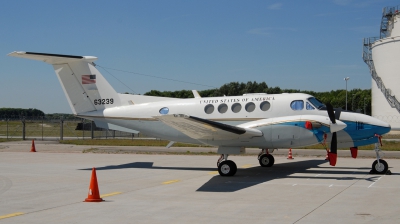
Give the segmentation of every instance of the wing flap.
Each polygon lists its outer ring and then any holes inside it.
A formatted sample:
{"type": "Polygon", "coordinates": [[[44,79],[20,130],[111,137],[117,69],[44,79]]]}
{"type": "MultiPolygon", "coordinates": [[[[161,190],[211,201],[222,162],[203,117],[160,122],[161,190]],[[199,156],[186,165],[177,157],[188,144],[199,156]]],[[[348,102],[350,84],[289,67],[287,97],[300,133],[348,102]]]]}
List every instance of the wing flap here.
{"type": "Polygon", "coordinates": [[[213,121],[192,116],[185,115],[181,114],[174,114],[170,115],[156,116],[155,118],[185,134],[194,139],[203,140],[225,140],[243,138],[261,137],[264,134],[259,130],[251,128],[244,128],[225,124],[213,121]]]}

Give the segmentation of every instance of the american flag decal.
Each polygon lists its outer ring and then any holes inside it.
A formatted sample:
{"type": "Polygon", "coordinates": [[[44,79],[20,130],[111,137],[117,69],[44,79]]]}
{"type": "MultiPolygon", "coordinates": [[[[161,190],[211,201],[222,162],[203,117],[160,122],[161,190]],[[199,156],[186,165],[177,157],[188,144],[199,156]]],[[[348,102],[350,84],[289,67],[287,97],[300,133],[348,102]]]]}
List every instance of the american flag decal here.
{"type": "Polygon", "coordinates": [[[96,75],[82,75],[82,84],[92,84],[96,83],[96,75]]]}

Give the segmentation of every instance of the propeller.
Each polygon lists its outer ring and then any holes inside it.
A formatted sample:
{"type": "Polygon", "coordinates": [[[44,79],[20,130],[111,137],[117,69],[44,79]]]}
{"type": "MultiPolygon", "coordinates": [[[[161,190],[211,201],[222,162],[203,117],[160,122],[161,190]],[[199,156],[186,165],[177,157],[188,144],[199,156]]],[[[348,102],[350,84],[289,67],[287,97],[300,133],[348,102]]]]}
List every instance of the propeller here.
{"type": "Polygon", "coordinates": [[[338,119],[340,116],[340,111],[338,111],[337,118],[336,117],[334,111],[333,106],[329,103],[327,103],[326,106],[328,114],[329,117],[332,123],[331,128],[330,128],[332,133],[331,144],[330,152],[328,152],[328,156],[331,167],[336,165],[337,157],[337,136],[336,131],[343,129],[341,126],[340,128],[338,127],[342,125],[337,125],[336,123],[336,119],[338,119]]]}

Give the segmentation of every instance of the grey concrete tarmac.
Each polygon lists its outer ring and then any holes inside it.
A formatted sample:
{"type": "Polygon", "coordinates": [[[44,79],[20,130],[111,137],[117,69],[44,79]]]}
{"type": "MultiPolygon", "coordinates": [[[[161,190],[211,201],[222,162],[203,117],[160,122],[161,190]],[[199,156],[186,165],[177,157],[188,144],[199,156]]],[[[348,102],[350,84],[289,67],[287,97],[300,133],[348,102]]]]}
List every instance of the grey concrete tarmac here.
{"type": "Polygon", "coordinates": [[[276,164],[270,168],[261,168],[255,156],[230,156],[229,159],[235,161],[238,167],[237,175],[230,177],[221,177],[217,174],[216,163],[218,156],[185,155],[81,153],[82,148],[66,145],[48,144],[49,149],[45,150],[44,143],[37,142],[37,153],[30,153],[17,143],[0,144],[0,215],[0,223],[268,223],[400,223],[400,159],[385,159],[389,164],[393,175],[371,175],[369,172],[373,159],[369,158],[339,158],[336,167],[331,167],[320,157],[305,155],[289,160],[284,156],[275,156],[276,164]],[[98,203],[83,202],[87,196],[92,166],[96,167],[99,187],[105,201],[98,203]],[[13,217],[5,218],[8,214],[13,217]]]}
{"type": "MultiPolygon", "coordinates": [[[[189,152],[194,153],[204,153],[208,154],[210,152],[215,154],[217,152],[217,148],[207,147],[170,147],[172,148],[161,147],[125,146],[106,146],[74,145],[61,144],[57,141],[41,141],[37,140],[35,143],[37,152],[76,153],[80,153],[86,150],[90,150],[95,153],[185,153],[189,152]]],[[[30,139],[25,141],[13,141],[0,143],[0,152],[25,152],[30,151],[31,145],[30,139]]],[[[325,150],[317,149],[293,149],[292,153],[294,157],[321,157],[325,158],[326,154],[325,150]]],[[[376,158],[376,154],[374,150],[358,150],[358,158],[376,158]]],[[[400,159],[400,151],[385,151],[380,153],[382,157],[387,158],[400,159]]],[[[281,156],[288,157],[288,149],[278,149],[273,152],[274,156],[281,156]]],[[[254,148],[246,148],[246,155],[257,155],[260,151],[260,149],[254,148]]],[[[338,157],[351,157],[350,150],[338,150],[338,157]]]]}

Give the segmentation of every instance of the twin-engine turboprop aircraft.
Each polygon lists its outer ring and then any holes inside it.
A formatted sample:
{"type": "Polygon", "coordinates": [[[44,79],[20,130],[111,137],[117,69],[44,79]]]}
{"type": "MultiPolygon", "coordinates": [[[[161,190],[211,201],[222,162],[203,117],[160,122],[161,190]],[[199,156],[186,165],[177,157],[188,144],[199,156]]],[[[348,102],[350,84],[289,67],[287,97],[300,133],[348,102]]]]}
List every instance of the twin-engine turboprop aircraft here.
{"type": "MultiPolygon", "coordinates": [[[[239,96],[201,98],[197,91],[193,91],[195,98],[187,99],[182,99],[123,94],[118,94],[105,79],[96,68],[94,62],[98,58],[90,56],[79,56],[26,52],[13,52],[8,55],[18,57],[42,61],[52,65],[56,73],[73,112],[76,116],[94,121],[98,127],[127,131],[137,130],[147,135],[159,138],[171,140],[171,145],[175,141],[216,146],[221,156],[217,163],[219,174],[223,176],[233,176],[237,170],[236,164],[228,159],[228,155],[244,153],[246,147],[259,147],[261,151],[258,157],[260,165],[267,168],[274,164],[274,158],[271,154],[275,148],[293,148],[313,145],[318,143],[325,144],[326,139],[331,145],[328,155],[330,164],[335,166],[337,158],[337,148],[350,147],[353,158],[357,157],[357,147],[379,142],[380,136],[390,131],[390,125],[377,119],[366,115],[339,110],[335,111],[330,104],[325,105],[311,95],[297,93],[293,94],[246,94],[239,96]]],[[[372,164],[372,170],[376,173],[386,173],[389,165],[379,157],[379,147],[376,147],[377,160],[372,164]]]]}

